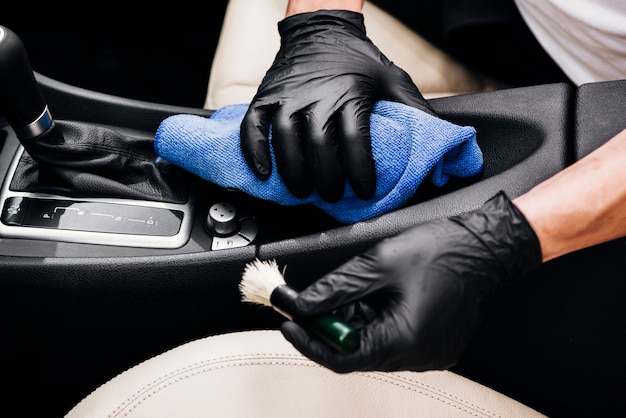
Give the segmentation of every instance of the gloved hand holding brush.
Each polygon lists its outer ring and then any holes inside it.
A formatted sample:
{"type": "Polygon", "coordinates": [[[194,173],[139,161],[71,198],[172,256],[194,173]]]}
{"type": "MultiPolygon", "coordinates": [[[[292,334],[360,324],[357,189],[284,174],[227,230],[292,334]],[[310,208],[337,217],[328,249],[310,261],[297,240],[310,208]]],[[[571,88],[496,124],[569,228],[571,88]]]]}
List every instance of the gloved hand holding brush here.
{"type": "Polygon", "coordinates": [[[293,305],[296,314],[303,317],[350,310],[345,307],[365,305],[372,314],[362,318],[360,346],[354,353],[340,353],[292,321],[285,322],[281,328],[284,335],[298,350],[313,360],[338,372],[361,370],[415,370],[446,369],[455,365],[480,321],[481,304],[492,296],[500,286],[513,282],[522,275],[542,262],[542,255],[537,236],[517,207],[501,192],[488,201],[479,209],[456,216],[427,222],[381,242],[365,253],[354,258],[300,292],[293,305]]]}

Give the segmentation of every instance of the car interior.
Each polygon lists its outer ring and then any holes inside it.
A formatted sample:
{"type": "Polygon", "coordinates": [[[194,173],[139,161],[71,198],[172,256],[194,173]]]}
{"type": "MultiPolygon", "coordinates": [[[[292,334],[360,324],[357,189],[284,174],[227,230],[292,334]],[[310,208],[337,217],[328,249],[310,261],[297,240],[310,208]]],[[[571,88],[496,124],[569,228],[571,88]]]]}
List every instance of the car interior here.
{"type": "MultiPolygon", "coordinates": [[[[193,416],[192,406],[204,405],[204,415],[239,416],[264,407],[273,417],[300,411],[305,417],[304,395],[319,394],[308,406],[363,416],[422,407],[426,416],[435,416],[444,403],[453,404],[441,388],[435,396],[423,387],[443,387],[441,374],[424,374],[418,386],[414,376],[398,373],[392,380],[370,379],[360,395],[337,393],[327,387],[346,386],[357,390],[366,373],[332,385],[332,380],[348,377],[305,366],[275,332],[284,318],[272,310],[242,303],[238,287],[244,267],[254,259],[275,260],[286,269],[291,286],[302,288],[379,241],[425,221],[474,209],[501,190],[515,198],[589,153],[625,127],[626,79],[577,86],[561,83],[512,88],[471,72],[430,45],[368,1],[364,12],[369,34],[376,44],[409,73],[437,113],[446,121],[475,127],[485,170],[469,179],[452,179],[442,188],[423,183],[403,207],[362,222],[344,225],[312,205],[285,206],[213,184],[155,157],[152,145],[157,127],[170,115],[187,114],[207,117],[226,104],[249,102],[276,50],[278,39],[275,26],[284,10],[285,1],[233,1],[217,3],[190,24],[154,25],[119,24],[110,28],[59,20],[38,26],[4,16],[0,23],[0,170],[4,179],[0,195],[0,306],[2,310],[4,386],[0,411],[3,416],[63,416],[72,410],[77,416],[131,415],[153,411],[193,416]],[[262,370],[253,387],[232,367],[213,367],[214,375],[195,372],[162,385],[177,391],[148,396],[129,397],[158,377],[164,361],[172,371],[206,360],[207,356],[249,356],[278,347],[284,352],[282,375],[262,370]],[[364,409],[372,390],[389,401],[364,409]],[[213,215],[215,207],[233,210],[232,223],[213,215]],[[212,387],[202,395],[190,388],[212,387]],[[309,372],[319,373],[314,378],[302,379],[309,372]],[[51,136],[48,128],[63,133],[51,136]]],[[[550,308],[549,297],[534,299],[538,291],[550,296],[561,293],[563,282],[537,278],[500,297],[485,313],[485,323],[458,369],[451,374],[457,385],[479,382],[474,392],[459,392],[454,412],[483,416],[483,401],[506,417],[536,414],[574,416],[579,406],[574,403],[555,411],[550,400],[537,401],[539,387],[526,389],[499,382],[517,370],[544,364],[533,359],[533,345],[557,326],[537,313],[550,308]],[[510,357],[494,355],[501,347],[514,345],[526,360],[513,365],[510,357]]],[[[589,388],[592,393],[617,391],[624,377],[615,377],[616,387],[589,388]]],[[[616,301],[609,305],[620,319],[626,318],[616,301]]],[[[568,396],[565,388],[553,398],[568,396]]],[[[606,263],[607,269],[624,267],[606,263]]]]}

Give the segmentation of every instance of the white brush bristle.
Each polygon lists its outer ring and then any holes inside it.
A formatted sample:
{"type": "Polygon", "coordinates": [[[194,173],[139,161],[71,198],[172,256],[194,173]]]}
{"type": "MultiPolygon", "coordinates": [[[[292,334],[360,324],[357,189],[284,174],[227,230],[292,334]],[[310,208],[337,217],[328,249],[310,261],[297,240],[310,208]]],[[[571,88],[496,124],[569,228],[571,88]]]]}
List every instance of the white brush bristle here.
{"type": "Polygon", "coordinates": [[[275,288],[286,283],[275,260],[263,261],[257,259],[246,265],[241,281],[239,285],[239,289],[242,295],[242,301],[265,305],[271,307],[270,297],[275,288]]]}

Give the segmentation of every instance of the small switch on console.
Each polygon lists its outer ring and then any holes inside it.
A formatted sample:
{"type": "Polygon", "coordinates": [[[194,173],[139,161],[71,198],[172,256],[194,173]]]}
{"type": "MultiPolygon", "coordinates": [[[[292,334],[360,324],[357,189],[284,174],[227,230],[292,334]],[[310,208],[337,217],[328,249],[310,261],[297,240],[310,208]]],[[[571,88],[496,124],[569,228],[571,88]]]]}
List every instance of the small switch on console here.
{"type": "Polygon", "coordinates": [[[206,226],[209,232],[220,237],[230,236],[237,233],[240,227],[240,224],[235,207],[229,203],[225,202],[218,202],[211,206],[206,221],[206,226]]]}
{"type": "Polygon", "coordinates": [[[205,228],[209,234],[213,235],[212,250],[218,250],[245,246],[251,243],[255,239],[258,230],[257,221],[253,216],[245,216],[238,213],[234,205],[226,202],[219,202],[212,205],[209,209],[205,223],[205,228]]]}
{"type": "Polygon", "coordinates": [[[25,215],[28,204],[28,200],[24,198],[20,197],[13,197],[6,199],[0,218],[2,223],[8,225],[17,226],[22,225],[25,215]]]}

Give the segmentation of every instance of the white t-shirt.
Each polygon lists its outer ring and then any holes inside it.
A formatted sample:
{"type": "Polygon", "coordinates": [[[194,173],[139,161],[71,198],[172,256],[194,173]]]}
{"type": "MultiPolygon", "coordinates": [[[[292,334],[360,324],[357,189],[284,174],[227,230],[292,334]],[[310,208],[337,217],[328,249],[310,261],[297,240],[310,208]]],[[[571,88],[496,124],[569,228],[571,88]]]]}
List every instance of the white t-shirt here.
{"type": "Polygon", "coordinates": [[[590,82],[626,79],[626,0],[515,0],[520,13],[539,42],[572,81],[578,85],[590,82]]]}

